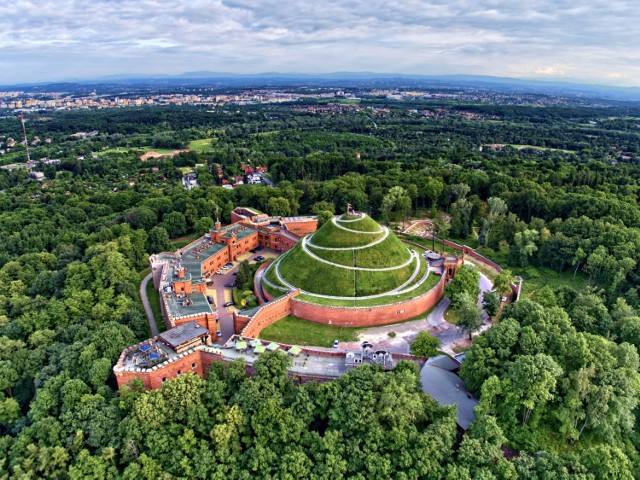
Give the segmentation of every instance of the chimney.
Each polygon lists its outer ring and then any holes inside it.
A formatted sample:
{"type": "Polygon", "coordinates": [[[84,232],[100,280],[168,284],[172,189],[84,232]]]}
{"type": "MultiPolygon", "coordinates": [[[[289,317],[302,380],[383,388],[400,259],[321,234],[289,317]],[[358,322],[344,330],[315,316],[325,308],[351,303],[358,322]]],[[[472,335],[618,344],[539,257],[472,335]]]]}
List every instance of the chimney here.
{"type": "Polygon", "coordinates": [[[177,271],[179,280],[180,279],[184,279],[185,275],[184,267],[179,267],[177,271]]]}

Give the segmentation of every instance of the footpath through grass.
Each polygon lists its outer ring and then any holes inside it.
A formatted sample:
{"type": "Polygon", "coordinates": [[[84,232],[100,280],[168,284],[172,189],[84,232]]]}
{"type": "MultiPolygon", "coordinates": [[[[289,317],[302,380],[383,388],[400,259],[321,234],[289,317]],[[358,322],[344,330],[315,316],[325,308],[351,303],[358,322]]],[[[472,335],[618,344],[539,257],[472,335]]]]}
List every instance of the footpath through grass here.
{"type": "Polygon", "coordinates": [[[362,329],[321,324],[309,321],[290,315],[263,329],[259,336],[262,339],[281,343],[308,346],[332,347],[334,340],[347,341],[356,341],[358,335],[362,329]]]}
{"type": "MultiPolygon", "coordinates": [[[[158,331],[162,332],[166,330],[166,328],[162,314],[160,304],[159,292],[155,288],[152,279],[147,283],[146,290],[147,296],[152,310],[158,331]]],[[[136,289],[141,306],[143,301],[140,297],[140,289],[142,281],[151,271],[150,267],[138,272],[138,280],[136,285],[136,289]]],[[[149,338],[152,332],[148,329],[149,338]]],[[[144,314],[146,318],[146,312],[144,314]]]]}
{"type": "Polygon", "coordinates": [[[166,330],[166,326],[163,318],[161,309],[160,304],[160,300],[159,293],[154,286],[153,281],[148,281],[146,288],[147,297],[152,311],[154,316],[155,322],[159,332],[162,332],[166,330]]]}

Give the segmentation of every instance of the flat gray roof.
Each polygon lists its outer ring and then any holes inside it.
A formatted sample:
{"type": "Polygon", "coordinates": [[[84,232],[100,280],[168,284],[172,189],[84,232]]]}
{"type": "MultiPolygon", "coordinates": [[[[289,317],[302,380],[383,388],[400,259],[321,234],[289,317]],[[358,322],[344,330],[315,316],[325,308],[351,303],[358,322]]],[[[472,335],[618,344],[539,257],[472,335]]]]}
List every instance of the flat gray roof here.
{"type": "Polygon", "coordinates": [[[159,334],[160,339],[175,349],[183,344],[191,341],[208,333],[208,330],[194,321],[191,321],[159,334]]]}
{"type": "Polygon", "coordinates": [[[217,243],[209,244],[211,243],[209,239],[204,237],[187,249],[181,251],[181,265],[186,268],[187,272],[191,274],[193,279],[201,278],[202,274],[201,268],[201,264],[206,260],[223,249],[228,248],[223,244],[217,243]],[[199,253],[194,253],[197,248],[199,253]]]}
{"type": "Polygon", "coordinates": [[[440,368],[444,370],[450,371],[454,371],[461,367],[459,362],[450,357],[446,355],[438,355],[427,360],[427,364],[429,364],[440,368]]]}
{"type": "Polygon", "coordinates": [[[479,402],[467,392],[466,387],[462,379],[452,372],[437,366],[441,361],[438,356],[431,359],[425,364],[420,373],[423,391],[428,394],[441,405],[457,405],[457,423],[462,429],[467,430],[474,421],[474,410],[479,402]]]}
{"type": "Polygon", "coordinates": [[[189,315],[206,313],[209,314],[213,314],[213,310],[208,302],[204,293],[195,292],[185,297],[178,298],[174,293],[163,294],[164,299],[165,298],[168,309],[169,316],[173,318],[178,317],[183,317],[189,315]]]}

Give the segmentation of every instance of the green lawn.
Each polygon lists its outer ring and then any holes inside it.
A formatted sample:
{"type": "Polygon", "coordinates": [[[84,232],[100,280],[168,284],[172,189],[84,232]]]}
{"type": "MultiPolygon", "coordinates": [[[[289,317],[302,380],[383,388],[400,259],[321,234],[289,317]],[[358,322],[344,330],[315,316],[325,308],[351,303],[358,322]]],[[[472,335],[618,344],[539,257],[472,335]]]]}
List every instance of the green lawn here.
{"type": "Polygon", "coordinates": [[[194,140],[189,142],[189,148],[197,152],[206,153],[214,151],[212,144],[213,139],[209,138],[204,138],[206,139],[202,139],[194,140]]]}
{"type": "Polygon", "coordinates": [[[357,328],[341,327],[316,323],[290,315],[263,329],[259,336],[262,339],[282,343],[300,345],[305,346],[309,345],[325,347],[331,347],[334,340],[347,341],[356,341],[359,333],[361,329],[357,328]]]}
{"type": "Polygon", "coordinates": [[[444,316],[445,320],[449,323],[453,325],[457,325],[459,321],[459,313],[455,310],[453,308],[449,308],[445,311],[444,316]]]}
{"type": "Polygon", "coordinates": [[[342,214],[337,220],[340,225],[351,230],[355,230],[365,232],[380,232],[380,227],[377,222],[376,222],[368,216],[365,216],[357,220],[354,218],[350,217],[346,214],[342,214]]]}
{"type": "Polygon", "coordinates": [[[171,239],[170,242],[175,251],[176,250],[185,246],[192,242],[198,238],[200,238],[195,235],[190,235],[186,236],[180,237],[173,239],[171,239]]]}
{"type": "MultiPolygon", "coordinates": [[[[303,251],[300,244],[281,259],[279,269],[283,279],[293,285],[309,292],[326,295],[354,297],[354,270],[338,267],[316,260],[303,251]]],[[[416,267],[413,262],[407,266],[396,270],[378,272],[372,271],[355,271],[355,281],[357,285],[357,296],[365,296],[380,293],[391,290],[401,285],[409,279],[416,267]]]]}
{"type": "Polygon", "coordinates": [[[548,268],[540,267],[528,267],[524,269],[513,269],[514,273],[521,275],[524,279],[523,286],[523,294],[526,299],[532,296],[536,291],[545,286],[553,288],[557,287],[561,285],[566,285],[577,291],[585,289],[588,284],[588,278],[583,274],[577,274],[574,280],[572,271],[566,271],[560,273],[548,268]]]}
{"type": "Polygon", "coordinates": [[[126,153],[134,151],[142,151],[147,152],[152,151],[164,154],[168,154],[172,152],[177,149],[156,148],[149,146],[137,146],[133,147],[118,147],[102,150],[97,154],[118,153],[126,153]]]}
{"type": "Polygon", "coordinates": [[[571,150],[554,148],[529,145],[515,144],[507,144],[505,145],[519,150],[528,149],[542,151],[556,151],[566,153],[576,153],[571,150]]]}
{"type": "Polygon", "coordinates": [[[301,300],[322,305],[327,305],[353,307],[369,307],[373,306],[391,304],[410,299],[425,293],[435,286],[441,278],[431,272],[426,282],[419,288],[401,295],[392,295],[374,299],[354,300],[335,300],[301,294],[297,297],[301,300]]]}

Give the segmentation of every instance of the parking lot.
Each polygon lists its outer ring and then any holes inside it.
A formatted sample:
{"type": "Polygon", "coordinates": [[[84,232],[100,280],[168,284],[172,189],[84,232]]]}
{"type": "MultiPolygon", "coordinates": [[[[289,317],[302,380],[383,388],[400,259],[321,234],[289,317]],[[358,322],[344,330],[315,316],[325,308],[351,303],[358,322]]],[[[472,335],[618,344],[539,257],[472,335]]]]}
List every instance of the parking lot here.
{"type": "Polygon", "coordinates": [[[208,287],[205,294],[211,296],[215,299],[215,306],[214,310],[218,316],[221,333],[221,338],[224,342],[233,335],[233,319],[232,312],[239,310],[234,306],[224,307],[225,303],[232,302],[232,290],[240,262],[247,259],[252,264],[257,257],[261,256],[266,259],[271,258],[277,258],[281,253],[266,248],[254,252],[249,252],[238,257],[238,261],[233,262],[233,267],[220,274],[214,274],[210,279],[214,281],[208,287]]]}

